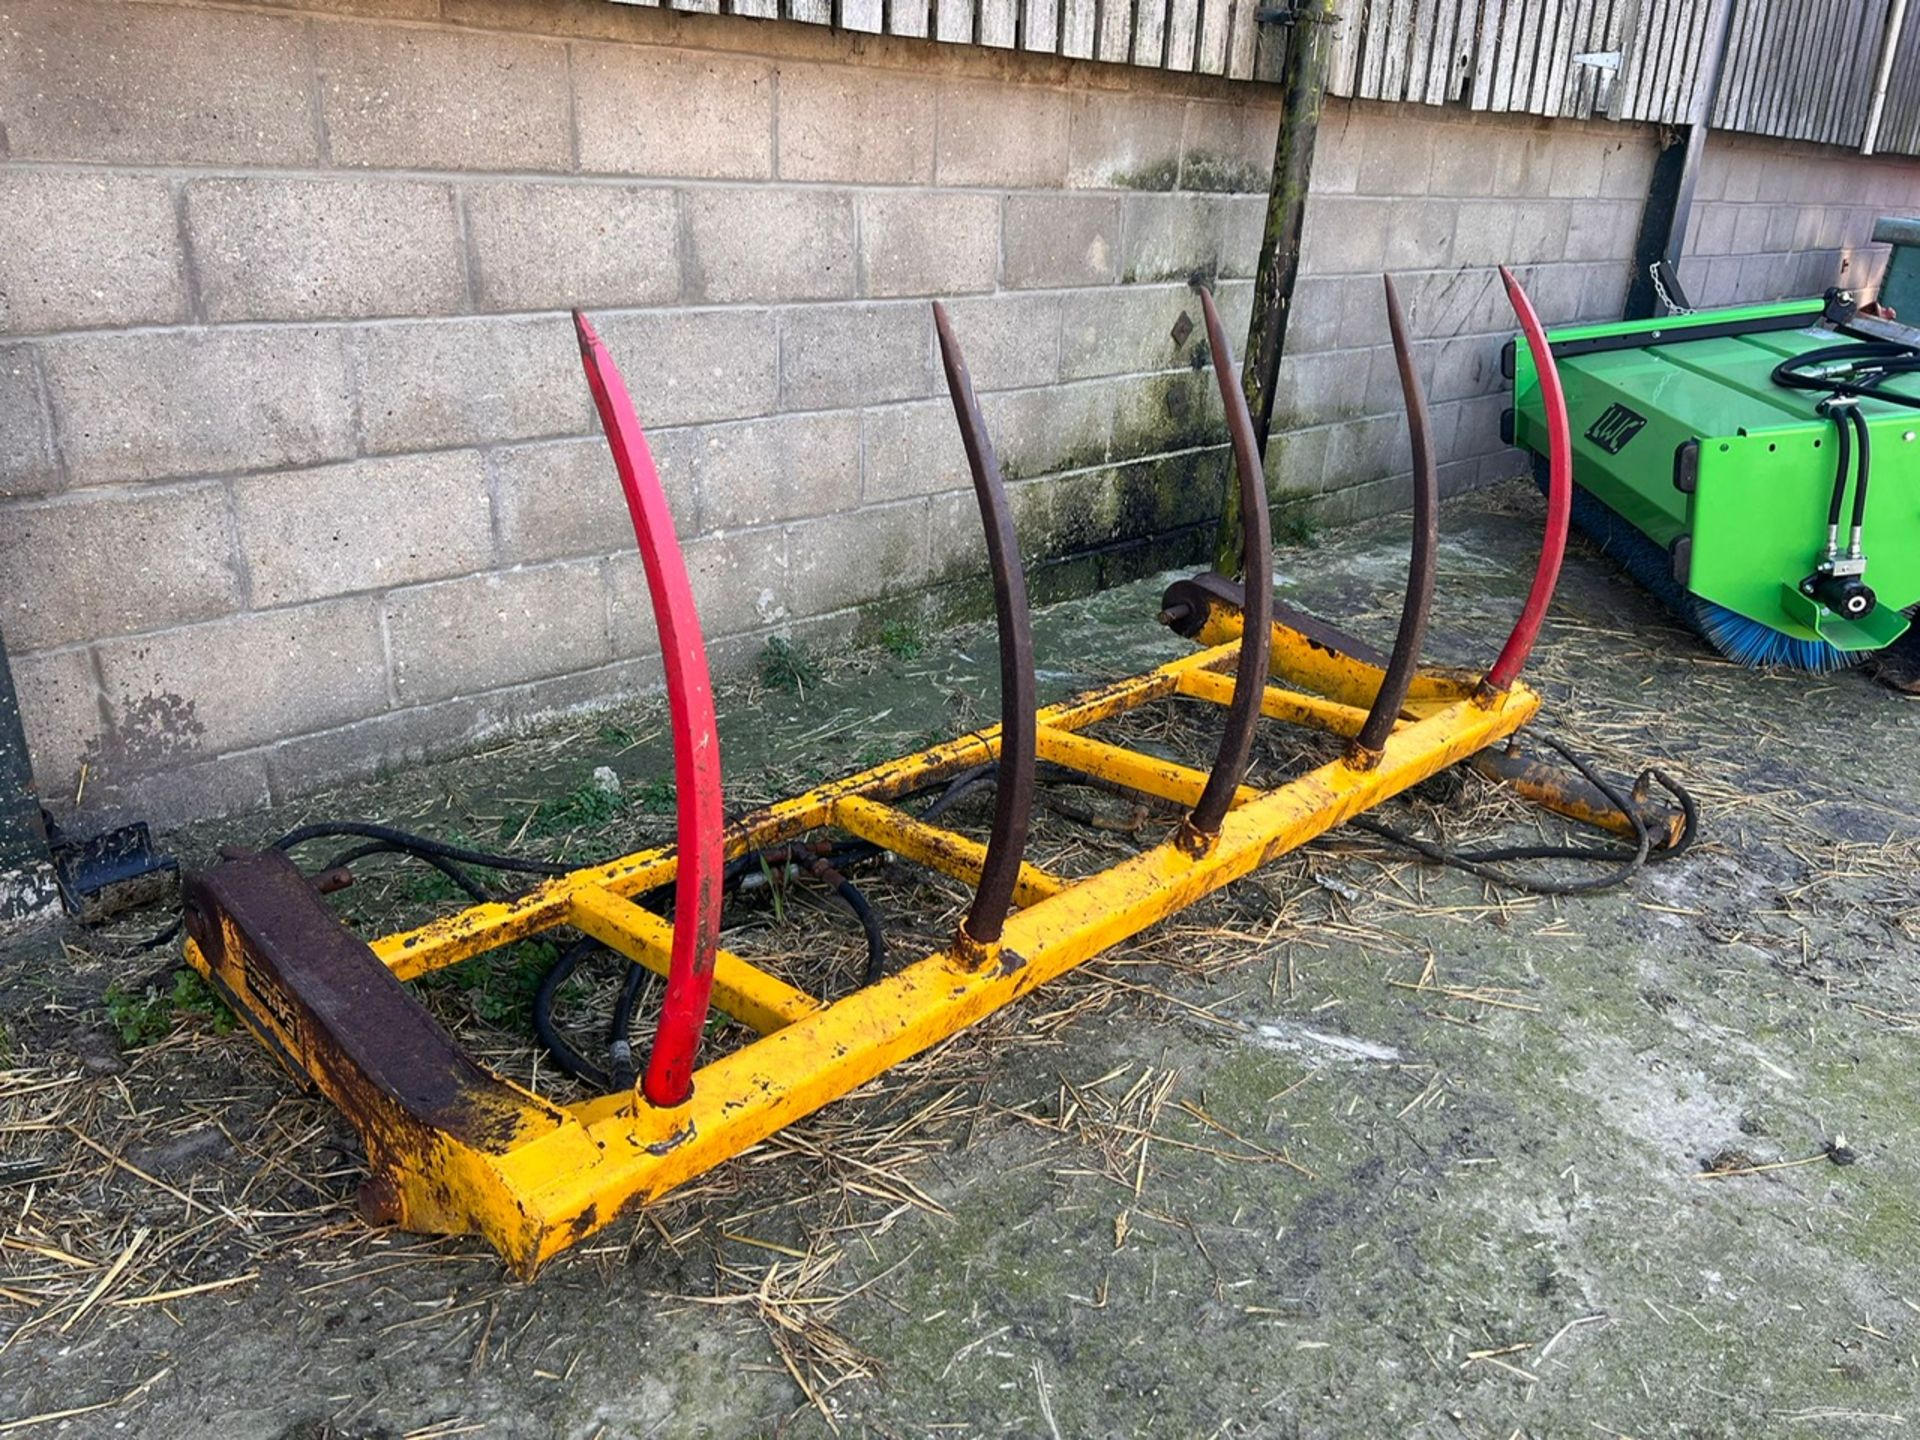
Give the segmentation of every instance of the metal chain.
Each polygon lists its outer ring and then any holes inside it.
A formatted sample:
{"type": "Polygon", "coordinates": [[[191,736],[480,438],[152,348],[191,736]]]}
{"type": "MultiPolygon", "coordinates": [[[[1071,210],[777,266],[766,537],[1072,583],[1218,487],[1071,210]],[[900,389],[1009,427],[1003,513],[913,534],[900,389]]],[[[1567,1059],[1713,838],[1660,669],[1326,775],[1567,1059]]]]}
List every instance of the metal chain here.
{"type": "Polygon", "coordinates": [[[1653,287],[1657,297],[1668,313],[1673,315],[1690,314],[1695,313],[1692,307],[1678,305],[1670,295],[1662,279],[1660,263],[1656,262],[1648,267],[1653,287]]]}

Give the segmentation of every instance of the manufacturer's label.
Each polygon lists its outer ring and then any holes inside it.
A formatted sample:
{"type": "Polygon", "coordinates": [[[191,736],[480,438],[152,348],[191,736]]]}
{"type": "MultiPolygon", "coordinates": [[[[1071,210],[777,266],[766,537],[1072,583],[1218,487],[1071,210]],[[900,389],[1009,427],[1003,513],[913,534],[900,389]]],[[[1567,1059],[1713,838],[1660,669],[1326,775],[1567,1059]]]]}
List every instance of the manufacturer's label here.
{"type": "Polygon", "coordinates": [[[296,1008],[268,967],[249,951],[242,948],[243,966],[247,990],[280,1031],[288,1044],[298,1049],[304,1046],[296,1008]]]}
{"type": "Polygon", "coordinates": [[[1610,405],[1585,432],[1585,437],[1609,454],[1618,454],[1647,424],[1647,417],[1618,402],[1610,405]]]}

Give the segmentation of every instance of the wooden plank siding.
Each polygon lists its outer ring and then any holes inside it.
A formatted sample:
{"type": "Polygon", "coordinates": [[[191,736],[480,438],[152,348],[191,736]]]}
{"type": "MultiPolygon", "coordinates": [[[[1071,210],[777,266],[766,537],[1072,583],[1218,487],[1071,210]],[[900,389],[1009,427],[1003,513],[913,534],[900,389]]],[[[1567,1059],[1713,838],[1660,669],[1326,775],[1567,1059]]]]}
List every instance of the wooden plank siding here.
{"type": "MultiPolygon", "coordinates": [[[[1334,96],[1433,105],[1464,103],[1474,110],[1676,124],[1689,122],[1701,102],[1700,73],[1729,6],[1733,11],[1722,78],[1710,121],[1716,128],[1850,147],[1861,145],[1891,0],[1345,0],[1330,57],[1328,89],[1334,96]],[[1576,62],[1580,55],[1615,58],[1612,65],[1576,62]]],[[[787,21],[1240,79],[1271,78],[1282,35],[1274,26],[1264,35],[1259,11],[1283,9],[1283,0],[616,0],[693,12],[787,21]]],[[[1888,153],[1920,154],[1920,2],[1910,5],[1898,40],[1877,149],[1888,153]]]]}
{"type": "MultiPolygon", "coordinates": [[[[1876,146],[1877,151],[1909,155],[1920,154],[1920,6],[1910,1],[1896,49],[1894,65],[1876,146]]],[[[1878,53],[1876,49],[1871,63],[1877,63],[1878,53]]]]}

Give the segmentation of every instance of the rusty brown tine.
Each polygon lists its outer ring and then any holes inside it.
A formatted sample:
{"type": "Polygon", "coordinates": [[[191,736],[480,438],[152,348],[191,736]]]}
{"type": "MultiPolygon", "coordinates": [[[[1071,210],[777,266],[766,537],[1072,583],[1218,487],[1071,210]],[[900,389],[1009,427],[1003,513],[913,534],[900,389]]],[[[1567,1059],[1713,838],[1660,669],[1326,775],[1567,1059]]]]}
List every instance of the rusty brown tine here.
{"type": "Polygon", "coordinates": [[[1198,285],[1210,349],[1231,439],[1243,533],[1244,620],[1233,690],[1219,749],[1201,796],[1182,827],[1181,842],[1188,851],[1204,851],[1216,836],[1248,769],[1257,723],[1261,714],[1269,670],[1272,606],[1272,561],[1268,504],[1263,468],[1246,399],[1235,373],[1229,345],[1211,293],[1198,285]]]}
{"type": "Polygon", "coordinates": [[[980,947],[998,944],[1026,850],[1036,783],[1037,736],[1034,646],[1019,547],[998,462],[984,424],[969,373],[943,305],[935,301],[934,314],[942,360],[985,531],[995,599],[1000,669],[1001,739],[992,827],[975,896],[961,927],[963,939],[980,947]]]}
{"type": "Polygon", "coordinates": [[[1391,275],[1383,275],[1388,324],[1400,377],[1410,434],[1414,496],[1413,538],[1404,603],[1394,644],[1379,690],[1363,726],[1347,749],[1347,763],[1368,770],[1379,764],[1388,735],[1404,706],[1417,669],[1432,606],[1437,564],[1438,526],[1438,482],[1431,437],[1430,416],[1423,386],[1412,355],[1404,313],[1391,275]]]}

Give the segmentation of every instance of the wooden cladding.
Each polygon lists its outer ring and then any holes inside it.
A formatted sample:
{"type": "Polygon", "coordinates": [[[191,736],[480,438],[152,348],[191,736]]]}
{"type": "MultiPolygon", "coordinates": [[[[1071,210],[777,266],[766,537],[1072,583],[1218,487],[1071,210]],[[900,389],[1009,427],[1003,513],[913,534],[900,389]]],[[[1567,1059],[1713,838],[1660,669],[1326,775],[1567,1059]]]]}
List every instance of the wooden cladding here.
{"type": "MultiPolygon", "coordinates": [[[[1701,79],[1728,6],[1733,6],[1724,71],[1711,122],[1718,128],[1859,148],[1862,143],[1892,0],[1346,0],[1332,55],[1328,89],[1335,96],[1432,104],[1464,103],[1474,110],[1669,123],[1687,123],[1702,104],[1701,79]]],[[[769,18],[1242,79],[1269,78],[1277,65],[1285,0],[663,0],[673,9],[769,18]]],[[[1876,149],[1920,154],[1920,4],[1908,5],[1876,149]]]]}
{"type": "MultiPolygon", "coordinates": [[[[1855,147],[1863,142],[1874,76],[1886,34],[1890,0],[1351,0],[1329,83],[1333,93],[1367,99],[1466,103],[1477,110],[1674,123],[1691,121],[1702,100],[1699,83],[1728,6],[1733,7],[1723,76],[1711,119],[1717,128],[1855,147]]],[[[1920,153],[1920,6],[1908,7],[1877,149],[1920,153]]]]}

